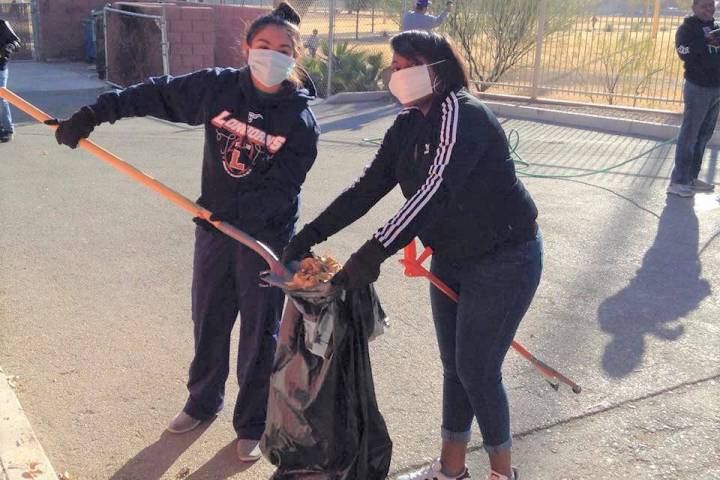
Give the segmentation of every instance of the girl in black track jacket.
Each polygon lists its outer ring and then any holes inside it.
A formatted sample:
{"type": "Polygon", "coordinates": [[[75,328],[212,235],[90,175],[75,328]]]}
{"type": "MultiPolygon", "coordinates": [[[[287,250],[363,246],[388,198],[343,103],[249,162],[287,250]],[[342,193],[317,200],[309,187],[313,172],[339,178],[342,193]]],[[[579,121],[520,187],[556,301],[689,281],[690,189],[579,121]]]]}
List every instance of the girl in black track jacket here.
{"type": "MultiPolygon", "coordinates": [[[[213,212],[212,218],[233,224],[278,252],[282,250],[292,235],[297,218],[300,189],[316,157],[319,132],[316,120],[308,106],[315,93],[311,82],[295,64],[303,49],[298,27],[300,18],[290,6],[283,3],[271,14],[258,18],[248,30],[245,49],[249,66],[241,69],[223,68],[208,69],[182,76],[151,78],[144,83],[100,96],[95,104],[84,107],[69,119],[60,122],[56,133],[57,141],[73,148],[99,124],[124,118],[151,115],[165,120],[203,126],[205,138],[200,205],[213,212]]],[[[238,439],[236,450],[241,461],[253,461],[261,457],[258,443],[264,430],[269,381],[276,343],[275,337],[283,305],[283,292],[276,288],[260,288],[258,274],[269,267],[256,253],[216,230],[205,220],[195,219],[197,223],[192,290],[195,354],[190,368],[188,384],[189,396],[183,409],[170,423],[168,430],[173,433],[184,433],[196,428],[201,422],[215,417],[224,405],[225,383],[229,372],[230,334],[239,312],[241,319],[237,369],[239,388],[233,419],[238,439]]]]}
{"type": "Polygon", "coordinates": [[[398,184],[407,201],[348,261],[332,282],[350,290],[377,280],[381,263],[417,236],[434,251],[431,271],[461,295],[457,305],[437,289],[431,289],[431,301],[444,373],[442,437],[442,456],[434,463],[400,479],[417,480],[469,479],[464,457],[474,416],[479,424],[492,469],[491,478],[499,480],[517,478],[517,472],[511,467],[509,409],[501,375],[501,366],[516,331],[535,294],[542,272],[542,242],[536,222],[537,207],[515,173],[505,134],[494,115],[468,91],[467,68],[448,40],[435,33],[412,31],[393,37],[393,73],[389,89],[405,107],[387,133],[373,162],[366,168],[364,174],[293,238],[282,256],[286,262],[300,258],[314,246],[358,219],[398,184]]]}

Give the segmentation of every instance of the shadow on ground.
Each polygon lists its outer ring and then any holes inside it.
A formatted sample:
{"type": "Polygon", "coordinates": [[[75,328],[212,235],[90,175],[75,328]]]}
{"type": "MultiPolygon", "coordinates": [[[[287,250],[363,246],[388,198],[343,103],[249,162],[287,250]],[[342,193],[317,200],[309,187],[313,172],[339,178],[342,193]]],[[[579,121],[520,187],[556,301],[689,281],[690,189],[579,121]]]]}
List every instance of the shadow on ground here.
{"type": "Polygon", "coordinates": [[[205,422],[196,429],[185,434],[177,435],[164,431],[154,443],[146,447],[128,461],[110,477],[110,480],[159,480],[175,462],[205,431],[213,422],[205,422]]]}
{"type": "Polygon", "coordinates": [[[602,365],[605,372],[613,378],[625,377],[640,365],[645,351],[645,336],[650,335],[669,341],[677,340],[684,334],[684,326],[678,321],[698,307],[703,300],[711,294],[710,284],[701,277],[701,265],[698,252],[699,234],[699,224],[694,209],[694,200],[681,198],[669,195],[664,209],[660,217],[656,236],[652,245],[645,255],[640,268],[624,288],[604,301],[599,307],[598,314],[601,328],[612,336],[604,351],[602,365]]]}
{"type": "Polygon", "coordinates": [[[236,448],[236,441],[233,440],[216,453],[214,457],[209,460],[196,471],[186,477],[186,480],[220,480],[230,478],[238,473],[251,469],[255,462],[240,462],[237,457],[236,448]]]}
{"type": "MultiPolygon", "coordinates": [[[[399,107],[393,103],[385,103],[379,105],[373,104],[366,106],[362,104],[352,105],[356,111],[351,111],[341,110],[343,115],[337,115],[338,119],[330,120],[331,117],[336,117],[336,114],[329,114],[324,111],[318,112],[318,119],[321,131],[324,134],[340,130],[345,130],[354,131],[361,130],[364,126],[389,115],[394,114],[399,110],[399,107]],[[367,109],[372,106],[371,110],[367,109]]],[[[337,108],[341,109],[342,105],[338,105],[337,108]]]]}

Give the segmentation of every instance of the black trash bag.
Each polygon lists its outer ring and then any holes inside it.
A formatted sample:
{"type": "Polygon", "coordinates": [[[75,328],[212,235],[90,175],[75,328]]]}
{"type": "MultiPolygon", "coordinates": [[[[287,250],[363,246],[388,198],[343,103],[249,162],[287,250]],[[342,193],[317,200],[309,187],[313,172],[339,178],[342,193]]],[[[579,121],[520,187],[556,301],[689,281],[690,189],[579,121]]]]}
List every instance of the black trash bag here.
{"type": "Polygon", "coordinates": [[[367,342],[382,332],[386,319],[374,288],[369,287],[352,291],[336,290],[324,295],[291,292],[282,318],[270,386],[267,422],[260,446],[265,457],[278,468],[270,480],[385,480],[390,467],[392,445],[384,420],[377,407],[367,342]]]}

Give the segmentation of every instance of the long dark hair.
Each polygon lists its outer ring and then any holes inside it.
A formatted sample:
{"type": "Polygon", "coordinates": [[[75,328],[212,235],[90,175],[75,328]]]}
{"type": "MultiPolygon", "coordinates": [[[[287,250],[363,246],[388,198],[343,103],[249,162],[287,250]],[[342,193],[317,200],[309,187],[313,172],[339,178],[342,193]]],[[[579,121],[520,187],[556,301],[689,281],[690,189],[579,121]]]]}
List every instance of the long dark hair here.
{"type": "Polygon", "coordinates": [[[414,62],[420,63],[431,64],[438,62],[443,62],[431,67],[439,83],[436,91],[441,92],[458,89],[463,87],[469,88],[469,76],[466,63],[450,40],[434,32],[413,30],[401,33],[393,37],[391,41],[391,47],[395,53],[414,62]]]}
{"type": "MultiPolygon", "coordinates": [[[[257,18],[250,26],[246,35],[246,43],[249,47],[256,35],[263,29],[268,26],[277,26],[285,29],[292,42],[293,48],[293,56],[296,60],[301,57],[303,53],[301,34],[299,28],[301,20],[300,16],[288,2],[282,2],[269,14],[257,18]]],[[[302,85],[305,74],[300,67],[296,67],[295,71],[288,80],[297,86],[302,85]]]]}

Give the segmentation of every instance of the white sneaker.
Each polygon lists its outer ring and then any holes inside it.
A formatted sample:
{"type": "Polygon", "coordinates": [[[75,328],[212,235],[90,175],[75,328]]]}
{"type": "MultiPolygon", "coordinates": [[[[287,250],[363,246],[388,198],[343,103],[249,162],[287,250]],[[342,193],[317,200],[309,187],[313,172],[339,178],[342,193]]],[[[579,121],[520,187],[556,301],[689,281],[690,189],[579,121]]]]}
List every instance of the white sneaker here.
{"type": "Polygon", "coordinates": [[[415,472],[399,476],[396,480],[454,480],[469,479],[470,477],[467,467],[459,476],[447,476],[442,471],[442,465],[439,459],[437,459],[427,466],[415,472]]]}
{"type": "Polygon", "coordinates": [[[685,197],[685,198],[694,196],[694,192],[693,188],[689,185],[680,184],[674,183],[670,183],[667,189],[667,193],[676,195],[681,197],[685,197]]]}
{"type": "Polygon", "coordinates": [[[692,189],[697,192],[710,192],[715,189],[715,185],[704,181],[699,179],[694,179],[690,184],[692,189]]]}
{"type": "Polygon", "coordinates": [[[200,425],[203,422],[191,416],[183,411],[182,411],[176,415],[176,416],[168,425],[167,429],[170,433],[179,434],[185,433],[190,431],[194,429],[200,425]]]}
{"type": "Polygon", "coordinates": [[[516,468],[512,468],[513,475],[512,478],[508,478],[508,477],[498,473],[493,470],[488,478],[488,480],[519,480],[519,473],[516,468]]]}
{"type": "Polygon", "coordinates": [[[241,462],[254,462],[258,460],[262,457],[262,453],[259,447],[259,440],[243,439],[238,439],[237,441],[236,450],[238,457],[241,462]]]}

